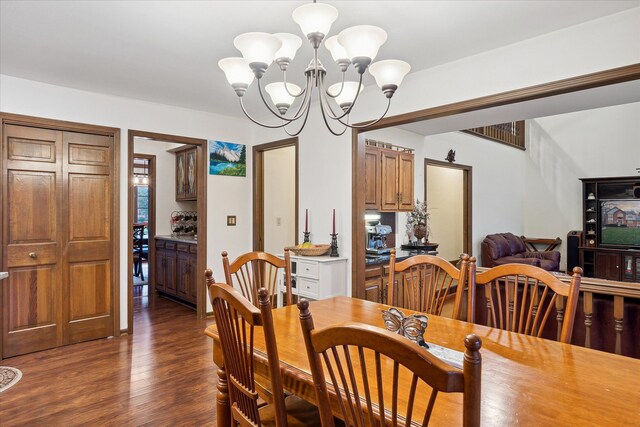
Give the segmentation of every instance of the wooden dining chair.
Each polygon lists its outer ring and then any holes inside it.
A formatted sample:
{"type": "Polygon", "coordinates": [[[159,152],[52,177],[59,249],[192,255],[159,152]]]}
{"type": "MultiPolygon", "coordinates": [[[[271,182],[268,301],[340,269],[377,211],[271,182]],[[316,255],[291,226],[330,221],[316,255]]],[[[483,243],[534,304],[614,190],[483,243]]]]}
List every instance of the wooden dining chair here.
{"type": "Polygon", "coordinates": [[[264,252],[251,252],[243,254],[230,264],[226,250],[222,252],[222,260],[226,282],[240,290],[243,296],[256,306],[258,303],[258,290],[265,287],[272,299],[272,307],[278,307],[277,298],[279,293],[278,284],[278,276],[283,270],[286,291],[285,296],[286,305],[292,305],[291,275],[290,266],[291,264],[289,250],[285,248],[284,253],[284,259],[279,258],[271,254],[264,252]]]}
{"type": "Polygon", "coordinates": [[[387,294],[387,304],[435,315],[442,315],[444,306],[453,299],[453,309],[452,318],[460,320],[474,321],[474,309],[475,295],[473,287],[468,287],[467,308],[466,319],[463,319],[463,304],[464,294],[467,287],[468,267],[469,255],[461,254],[460,270],[443,258],[430,255],[416,255],[396,263],[395,249],[392,249],[390,254],[389,279],[387,294]]]}
{"type": "Polygon", "coordinates": [[[279,359],[273,324],[270,294],[264,287],[258,290],[258,309],[234,288],[224,283],[213,283],[208,289],[223,354],[224,366],[227,374],[231,415],[234,426],[275,426],[279,427],[296,426],[320,426],[320,420],[317,407],[294,395],[284,396],[279,359]],[[265,339],[272,394],[272,403],[260,406],[254,375],[254,337],[256,327],[262,327],[265,339]]]}
{"type": "Polygon", "coordinates": [[[402,336],[371,325],[356,323],[337,324],[315,331],[308,301],[302,299],[298,304],[302,330],[313,379],[323,427],[334,426],[333,414],[338,414],[350,426],[362,427],[393,425],[411,425],[415,413],[417,423],[426,426],[429,422],[439,392],[452,393],[463,393],[463,426],[480,426],[481,380],[481,339],[476,335],[468,335],[464,341],[466,349],[461,370],[449,365],[415,343],[402,336]]]}
{"type": "Polygon", "coordinates": [[[582,269],[575,266],[569,285],[552,274],[538,267],[524,264],[505,264],[494,267],[476,275],[475,257],[470,259],[470,288],[479,285],[484,286],[488,319],[492,327],[538,337],[542,337],[547,320],[552,317],[557,319],[558,325],[557,341],[570,344],[576,312],[582,269]]]}
{"type": "Polygon", "coordinates": [[[133,254],[134,276],[139,277],[144,281],[144,275],[142,266],[142,262],[148,259],[148,245],[145,241],[144,232],[145,228],[145,224],[133,224],[133,254]]]}

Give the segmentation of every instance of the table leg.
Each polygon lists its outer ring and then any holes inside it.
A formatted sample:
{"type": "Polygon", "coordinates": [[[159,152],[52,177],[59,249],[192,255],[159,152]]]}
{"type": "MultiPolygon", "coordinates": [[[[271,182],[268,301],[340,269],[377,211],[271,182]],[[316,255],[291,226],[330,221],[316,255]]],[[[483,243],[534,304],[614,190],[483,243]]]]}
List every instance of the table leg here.
{"type": "Polygon", "coordinates": [[[224,366],[220,365],[217,372],[218,378],[216,401],[217,421],[217,427],[229,427],[231,424],[231,418],[229,400],[227,376],[224,366]]]}

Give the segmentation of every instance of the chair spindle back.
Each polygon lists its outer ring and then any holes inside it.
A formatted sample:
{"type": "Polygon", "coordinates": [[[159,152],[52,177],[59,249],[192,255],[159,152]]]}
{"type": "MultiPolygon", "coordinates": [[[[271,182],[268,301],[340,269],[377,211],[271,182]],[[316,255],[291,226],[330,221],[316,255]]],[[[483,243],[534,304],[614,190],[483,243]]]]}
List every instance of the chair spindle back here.
{"type": "Polygon", "coordinates": [[[323,427],[335,426],[332,414],[332,397],[334,410],[338,410],[347,425],[359,427],[398,425],[410,425],[414,420],[424,426],[428,424],[439,392],[454,392],[463,393],[463,426],[478,426],[480,422],[481,340],[475,335],[468,335],[465,340],[466,349],[462,370],[450,366],[411,341],[399,335],[374,326],[356,323],[338,324],[315,331],[312,317],[305,299],[298,303],[301,325],[316,389],[316,393],[323,427]],[[400,378],[409,379],[410,387],[401,387],[400,378]]]}
{"type": "Polygon", "coordinates": [[[227,251],[222,251],[223,264],[226,283],[239,289],[243,296],[256,306],[258,305],[258,289],[265,288],[270,296],[272,307],[276,307],[277,303],[276,299],[278,292],[278,276],[280,273],[280,269],[284,269],[285,275],[285,284],[286,288],[285,301],[288,306],[292,303],[290,260],[289,250],[285,248],[284,255],[284,260],[266,252],[252,252],[244,254],[239,257],[231,263],[229,263],[227,251]]]}
{"type": "Polygon", "coordinates": [[[286,411],[280,370],[280,366],[273,325],[269,293],[263,288],[258,291],[259,309],[254,306],[235,289],[224,283],[214,283],[209,286],[209,293],[215,318],[223,355],[225,369],[227,374],[232,417],[235,424],[257,426],[261,425],[258,407],[258,395],[254,378],[254,362],[253,355],[255,327],[262,326],[265,337],[275,412],[277,426],[287,426],[286,411]]]}
{"type": "MultiPolygon", "coordinates": [[[[387,303],[391,305],[440,316],[446,303],[450,300],[450,296],[455,288],[455,295],[453,313],[454,320],[463,318],[462,303],[465,289],[467,284],[469,255],[461,254],[460,270],[445,259],[430,255],[417,255],[396,263],[395,258],[395,250],[391,249],[388,294],[387,303]]],[[[469,287],[469,295],[467,306],[467,315],[466,320],[472,322],[474,318],[473,313],[472,299],[473,289],[469,287]]]]}
{"type": "Polygon", "coordinates": [[[495,267],[475,275],[475,258],[472,258],[470,265],[470,279],[473,284],[484,285],[487,311],[487,316],[492,327],[538,337],[542,336],[546,324],[555,308],[558,325],[557,341],[570,344],[576,312],[582,269],[575,266],[570,284],[566,284],[550,273],[538,267],[524,264],[506,264],[495,267]]]}

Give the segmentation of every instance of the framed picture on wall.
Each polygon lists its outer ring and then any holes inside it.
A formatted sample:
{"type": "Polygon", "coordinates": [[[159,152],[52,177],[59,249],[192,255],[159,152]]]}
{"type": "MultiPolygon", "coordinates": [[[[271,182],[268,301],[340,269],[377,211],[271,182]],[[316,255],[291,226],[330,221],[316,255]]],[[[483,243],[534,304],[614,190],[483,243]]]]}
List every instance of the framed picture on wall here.
{"type": "Polygon", "coordinates": [[[213,140],[209,140],[209,175],[237,176],[246,177],[246,145],[228,142],[213,140]]]}

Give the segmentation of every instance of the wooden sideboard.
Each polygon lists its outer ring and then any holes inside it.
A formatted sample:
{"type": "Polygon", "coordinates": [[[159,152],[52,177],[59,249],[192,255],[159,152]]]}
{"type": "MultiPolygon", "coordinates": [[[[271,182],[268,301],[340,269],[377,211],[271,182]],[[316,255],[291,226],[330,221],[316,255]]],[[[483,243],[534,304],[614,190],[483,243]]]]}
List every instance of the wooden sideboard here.
{"type": "Polygon", "coordinates": [[[197,302],[197,287],[199,278],[197,274],[197,243],[191,239],[183,239],[157,236],[155,239],[156,250],[155,267],[155,289],[162,295],[185,302],[190,306],[194,306],[197,302]]]}

